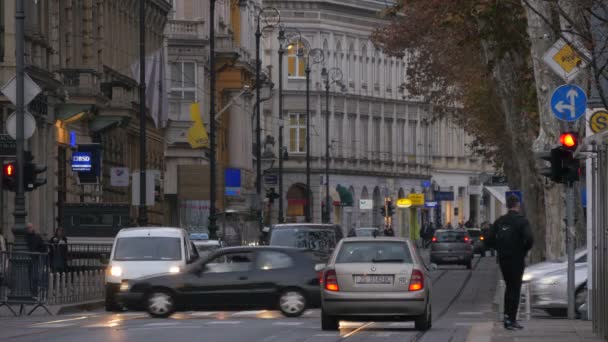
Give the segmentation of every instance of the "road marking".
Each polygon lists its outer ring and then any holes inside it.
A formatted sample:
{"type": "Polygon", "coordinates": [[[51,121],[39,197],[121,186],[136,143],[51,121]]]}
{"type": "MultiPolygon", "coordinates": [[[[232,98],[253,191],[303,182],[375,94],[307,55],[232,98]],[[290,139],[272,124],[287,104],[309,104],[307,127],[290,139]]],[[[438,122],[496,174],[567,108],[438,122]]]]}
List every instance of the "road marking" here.
{"type": "Polygon", "coordinates": [[[143,325],[145,326],[173,326],[181,324],[178,322],[159,322],[157,323],[149,323],[143,325]]]}
{"type": "Polygon", "coordinates": [[[339,335],[339,333],[325,333],[323,334],[319,334],[313,335],[316,337],[334,337],[339,335]]]}
{"type": "Polygon", "coordinates": [[[189,315],[195,316],[199,316],[206,317],[217,314],[220,312],[211,311],[213,312],[194,312],[189,315]]]}
{"type": "Polygon", "coordinates": [[[303,322],[274,322],[273,325],[290,326],[298,326],[303,324],[303,322]]]}
{"type": "Polygon", "coordinates": [[[62,323],[67,322],[81,320],[89,318],[86,316],[82,316],[80,317],[73,318],[67,319],[59,320],[44,322],[33,324],[34,326],[37,325],[44,325],[58,323],[62,323]]]}
{"type": "Polygon", "coordinates": [[[214,321],[208,322],[205,324],[213,325],[230,324],[239,324],[242,322],[240,321],[231,321],[228,320],[224,321],[214,321]]]}
{"type": "Polygon", "coordinates": [[[342,336],[344,338],[348,338],[361,331],[367,327],[372,325],[373,323],[374,322],[370,322],[363,325],[349,333],[342,336]]]}
{"type": "Polygon", "coordinates": [[[472,315],[470,316],[477,315],[483,315],[483,312],[459,312],[458,315],[472,315]]]}
{"type": "Polygon", "coordinates": [[[389,337],[393,335],[393,333],[389,332],[378,332],[380,333],[376,333],[372,336],[377,337],[389,337]]]}
{"type": "Polygon", "coordinates": [[[31,328],[64,328],[74,326],[76,325],[72,323],[55,323],[53,324],[45,324],[33,325],[29,327],[31,328]]]}
{"type": "Polygon", "coordinates": [[[243,311],[232,314],[231,316],[235,317],[242,316],[251,316],[261,314],[267,312],[267,310],[255,310],[251,311],[243,311]]]}

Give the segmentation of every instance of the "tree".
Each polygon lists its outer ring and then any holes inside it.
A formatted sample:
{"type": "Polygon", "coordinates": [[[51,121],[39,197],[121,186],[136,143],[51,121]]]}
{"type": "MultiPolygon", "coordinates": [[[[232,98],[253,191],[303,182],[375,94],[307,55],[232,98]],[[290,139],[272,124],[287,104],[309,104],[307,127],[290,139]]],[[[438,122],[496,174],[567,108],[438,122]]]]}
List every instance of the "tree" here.
{"type": "MultiPolygon", "coordinates": [[[[376,30],[372,37],[376,45],[389,55],[407,57],[406,87],[411,95],[429,103],[433,109],[433,114],[439,118],[447,117],[462,125],[475,139],[471,147],[479,154],[494,161],[496,166],[503,169],[512,188],[521,189],[525,195],[525,208],[535,231],[536,245],[532,255],[535,260],[561,255],[563,248],[561,187],[547,182],[539,177],[533,152],[544,149],[556,140],[562,125],[552,118],[546,103],[548,90],[557,85],[558,79],[542,65],[542,55],[555,40],[543,39],[561,34],[566,30],[580,32],[567,25],[559,25],[561,18],[560,13],[576,13],[568,16],[570,24],[579,22],[580,13],[600,0],[575,0],[576,6],[567,1],[537,0],[505,0],[501,1],[481,0],[444,1],[440,0],[401,0],[383,13],[389,20],[389,24],[376,30]]],[[[606,65],[595,63],[600,76],[606,65]]]]}

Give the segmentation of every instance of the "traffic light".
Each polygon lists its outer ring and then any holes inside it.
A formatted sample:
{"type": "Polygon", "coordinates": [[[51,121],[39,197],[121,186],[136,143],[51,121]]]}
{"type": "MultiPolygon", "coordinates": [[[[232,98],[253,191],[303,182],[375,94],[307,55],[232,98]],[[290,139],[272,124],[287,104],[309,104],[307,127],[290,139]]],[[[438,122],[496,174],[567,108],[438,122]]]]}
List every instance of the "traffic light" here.
{"type": "Polygon", "coordinates": [[[386,217],[387,216],[386,213],[386,209],[384,206],[380,208],[380,210],[382,217],[386,217]]]}
{"type": "Polygon", "coordinates": [[[578,143],[578,134],[574,132],[565,132],[560,135],[560,142],[561,146],[565,148],[573,151],[577,149],[578,143]]]}
{"type": "Polygon", "coordinates": [[[387,201],[387,211],[388,217],[392,217],[394,214],[394,206],[392,205],[392,201],[387,201]]]}
{"type": "Polygon", "coordinates": [[[566,183],[570,184],[579,180],[580,176],[580,161],[574,157],[574,153],[578,146],[578,134],[574,132],[565,132],[560,135],[560,146],[552,149],[550,152],[542,152],[538,154],[539,158],[550,162],[550,167],[545,167],[540,170],[541,175],[549,178],[556,183],[566,183]]]}
{"type": "Polygon", "coordinates": [[[16,192],[17,185],[16,181],[17,173],[17,167],[16,162],[12,161],[7,163],[3,164],[3,176],[2,181],[3,189],[8,190],[6,191],[16,192]]]}
{"type": "Polygon", "coordinates": [[[26,162],[24,166],[24,191],[28,192],[33,190],[47,183],[46,177],[42,178],[38,178],[38,175],[47,171],[47,166],[33,163],[33,156],[27,151],[25,156],[26,162]]]}

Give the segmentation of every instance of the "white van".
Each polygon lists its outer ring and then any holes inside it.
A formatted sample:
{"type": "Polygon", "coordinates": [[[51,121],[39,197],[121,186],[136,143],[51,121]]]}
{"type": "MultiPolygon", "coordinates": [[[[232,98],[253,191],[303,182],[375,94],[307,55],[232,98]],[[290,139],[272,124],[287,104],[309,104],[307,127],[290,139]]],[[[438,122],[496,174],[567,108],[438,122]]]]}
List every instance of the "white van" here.
{"type": "Polygon", "coordinates": [[[105,278],[105,287],[106,291],[105,306],[107,311],[121,310],[115,299],[115,295],[119,290],[122,281],[158,274],[183,272],[187,265],[198,259],[199,255],[185,230],[180,228],[156,227],[139,227],[137,228],[127,228],[120,230],[115,239],[112,248],[110,259],[105,278]]]}

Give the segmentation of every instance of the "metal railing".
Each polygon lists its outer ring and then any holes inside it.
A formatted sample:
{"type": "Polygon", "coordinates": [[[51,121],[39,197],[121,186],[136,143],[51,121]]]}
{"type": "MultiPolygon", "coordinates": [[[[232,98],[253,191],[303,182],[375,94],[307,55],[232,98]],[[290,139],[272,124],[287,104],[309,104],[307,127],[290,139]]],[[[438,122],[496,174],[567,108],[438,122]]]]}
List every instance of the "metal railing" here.
{"type": "Polygon", "coordinates": [[[53,305],[74,303],[95,300],[100,300],[104,298],[104,271],[99,270],[97,271],[85,271],[62,273],[50,273],[48,283],[48,304],[53,305]]]}

